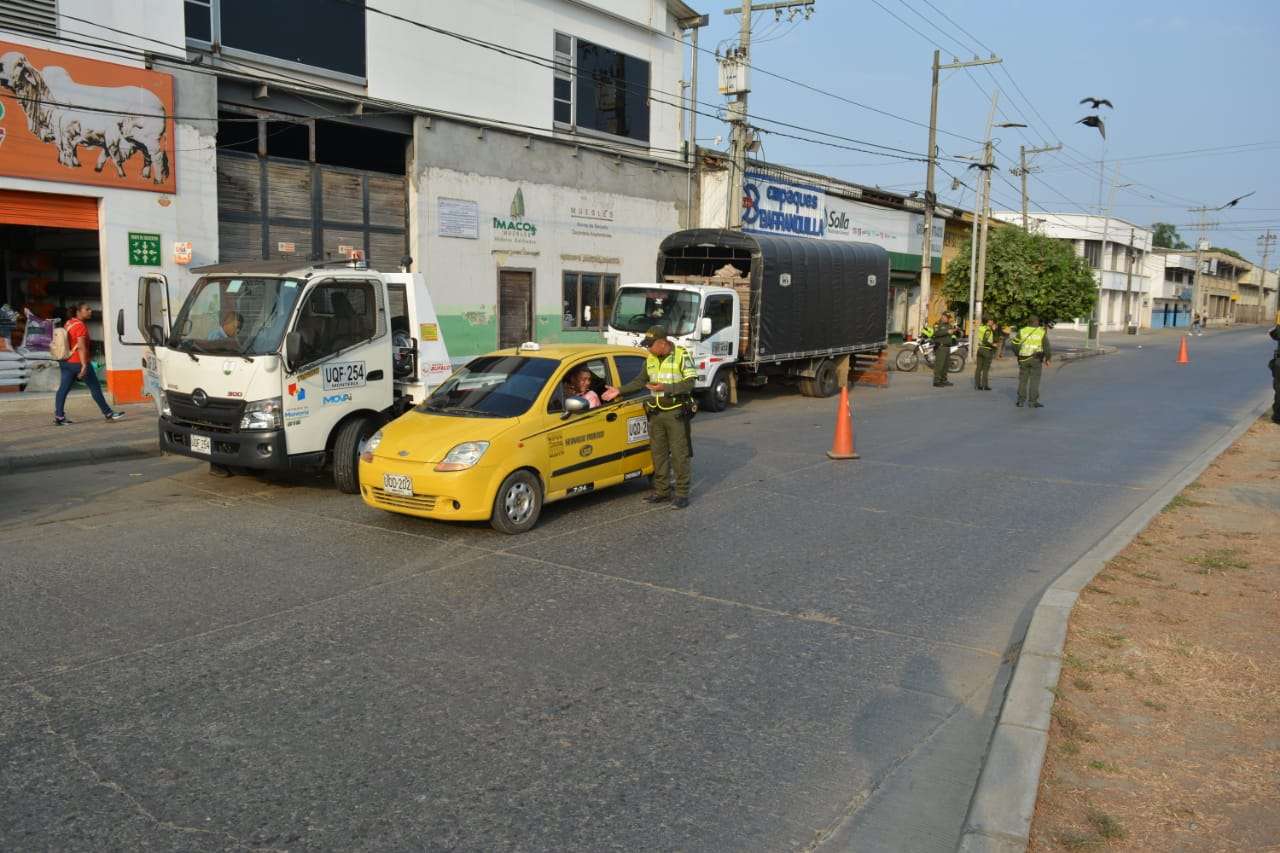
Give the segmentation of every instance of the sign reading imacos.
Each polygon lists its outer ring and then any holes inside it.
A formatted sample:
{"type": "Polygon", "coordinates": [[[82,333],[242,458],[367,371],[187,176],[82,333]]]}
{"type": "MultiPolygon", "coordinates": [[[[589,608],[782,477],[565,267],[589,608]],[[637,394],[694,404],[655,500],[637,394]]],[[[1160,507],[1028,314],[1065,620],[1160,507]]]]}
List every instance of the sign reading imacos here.
{"type": "Polygon", "coordinates": [[[531,237],[537,235],[537,227],[531,222],[525,220],[525,204],[522,190],[518,187],[510,204],[509,218],[493,217],[492,224],[496,235],[506,232],[521,232],[531,237]]]}
{"type": "Polygon", "coordinates": [[[778,180],[762,174],[747,172],[743,184],[743,209],[742,220],[744,229],[749,230],[814,237],[825,237],[825,227],[826,197],[824,191],[817,188],[778,180]]]}

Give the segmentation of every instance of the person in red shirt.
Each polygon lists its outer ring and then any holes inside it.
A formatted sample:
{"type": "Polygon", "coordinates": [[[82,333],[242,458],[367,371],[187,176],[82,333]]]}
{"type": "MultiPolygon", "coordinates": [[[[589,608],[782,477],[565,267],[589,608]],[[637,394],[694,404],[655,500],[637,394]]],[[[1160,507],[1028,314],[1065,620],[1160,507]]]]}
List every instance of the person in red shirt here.
{"type": "Polygon", "coordinates": [[[73,316],[65,325],[71,355],[60,363],[60,385],[55,398],[55,425],[61,426],[72,422],[65,416],[65,399],[77,378],[85,383],[107,421],[115,421],[124,417],[124,413],[115,411],[108,405],[97,377],[90,363],[90,341],[87,321],[92,317],[92,309],[88,303],[78,303],[74,309],[73,316]]]}

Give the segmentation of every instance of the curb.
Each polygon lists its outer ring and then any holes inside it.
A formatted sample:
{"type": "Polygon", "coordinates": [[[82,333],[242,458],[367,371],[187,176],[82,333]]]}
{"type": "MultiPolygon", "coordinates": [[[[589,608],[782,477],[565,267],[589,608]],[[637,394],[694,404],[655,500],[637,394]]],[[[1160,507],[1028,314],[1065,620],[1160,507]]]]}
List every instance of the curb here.
{"type": "Polygon", "coordinates": [[[106,463],[122,459],[160,456],[162,452],[156,439],[150,438],[131,442],[101,446],[74,448],[59,448],[0,455],[0,475],[51,467],[106,463]]]}
{"type": "Polygon", "coordinates": [[[1068,568],[1044,592],[1033,611],[970,804],[958,850],[962,853],[1019,853],[1026,850],[1038,793],[1040,774],[1047,746],[1053,700],[1052,690],[1058,683],[1069,618],[1079,593],[1107,563],[1139,534],[1161,510],[1257,421],[1271,404],[1265,400],[1249,409],[1249,413],[1191,461],[1068,568]]]}

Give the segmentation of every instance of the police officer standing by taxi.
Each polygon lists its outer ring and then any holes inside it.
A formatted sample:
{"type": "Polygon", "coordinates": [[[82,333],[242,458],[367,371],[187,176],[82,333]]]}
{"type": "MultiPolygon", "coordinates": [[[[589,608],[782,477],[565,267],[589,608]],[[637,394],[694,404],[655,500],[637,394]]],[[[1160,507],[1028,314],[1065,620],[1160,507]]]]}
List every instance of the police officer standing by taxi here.
{"type": "Polygon", "coordinates": [[[648,423],[650,446],[654,463],[654,491],[645,498],[647,502],[657,504],[670,500],[675,509],[687,508],[692,473],[691,420],[693,413],[693,393],[697,372],[687,351],[671,343],[663,326],[653,326],[646,333],[643,344],[650,352],[642,372],[620,388],[607,387],[602,398],[606,401],[646,388],[651,392],[645,406],[648,423]]]}
{"type": "Polygon", "coordinates": [[[933,332],[932,339],[934,347],[933,387],[947,387],[954,384],[947,379],[947,366],[953,341],[952,313],[944,312],[933,332]]]}
{"type": "Polygon", "coordinates": [[[1039,388],[1043,365],[1049,363],[1051,358],[1051,350],[1046,328],[1042,325],[1038,316],[1032,315],[1027,325],[1019,329],[1011,341],[1018,353],[1019,379],[1016,406],[1021,407],[1025,402],[1032,408],[1044,407],[1039,401],[1039,388]]]}
{"type": "Polygon", "coordinates": [[[997,335],[998,327],[994,319],[987,319],[979,331],[974,382],[976,390],[992,390],[989,384],[989,373],[992,361],[998,349],[997,335]]]}

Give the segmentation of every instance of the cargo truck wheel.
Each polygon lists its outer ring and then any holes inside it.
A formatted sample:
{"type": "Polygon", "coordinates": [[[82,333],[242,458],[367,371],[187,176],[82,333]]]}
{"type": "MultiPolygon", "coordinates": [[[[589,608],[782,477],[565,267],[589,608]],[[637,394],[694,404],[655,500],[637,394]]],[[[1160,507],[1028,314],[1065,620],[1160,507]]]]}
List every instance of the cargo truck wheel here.
{"type": "Polygon", "coordinates": [[[823,398],[832,396],[838,392],[838,374],[835,360],[827,358],[823,360],[817,367],[812,384],[814,396],[823,398]]]}
{"type": "Polygon", "coordinates": [[[907,372],[916,371],[920,360],[917,348],[903,348],[897,353],[895,359],[895,366],[898,371],[907,372]]]}
{"type": "Polygon", "coordinates": [[[519,534],[532,529],[539,517],[543,499],[541,484],[536,476],[526,469],[514,472],[505,479],[498,490],[494,503],[491,516],[491,526],[498,531],[508,534],[519,534]]]}
{"type": "Polygon", "coordinates": [[[702,407],[711,412],[722,412],[728,407],[730,398],[730,386],[728,378],[728,368],[721,368],[715,373],[707,390],[703,396],[702,407]]]}
{"type": "Polygon", "coordinates": [[[374,433],[375,427],[373,420],[367,417],[357,417],[342,424],[335,440],[333,452],[333,478],[336,486],[340,492],[348,494],[357,494],[359,490],[358,465],[358,457],[360,445],[374,433]]]}

